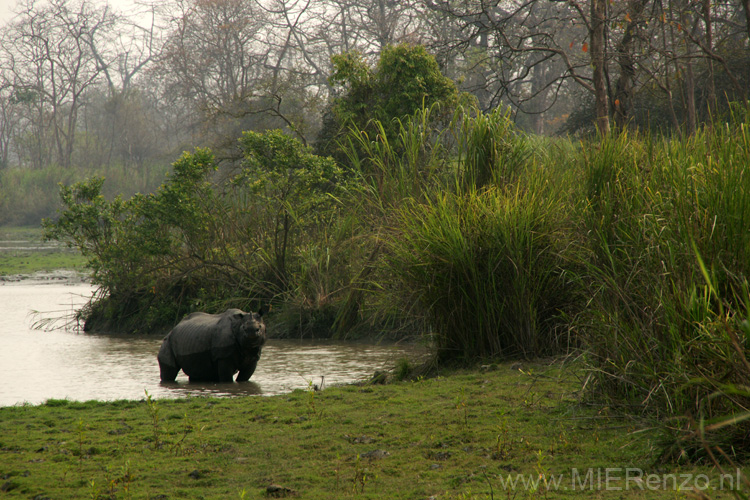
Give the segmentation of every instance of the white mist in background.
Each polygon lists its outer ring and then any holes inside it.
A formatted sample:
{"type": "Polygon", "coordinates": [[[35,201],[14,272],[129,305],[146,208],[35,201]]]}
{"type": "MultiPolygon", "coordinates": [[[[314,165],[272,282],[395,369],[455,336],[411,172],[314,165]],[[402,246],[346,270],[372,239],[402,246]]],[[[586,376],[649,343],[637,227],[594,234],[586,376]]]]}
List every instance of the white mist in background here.
{"type": "MultiPolygon", "coordinates": [[[[128,14],[132,13],[137,6],[136,3],[137,0],[93,0],[93,3],[99,5],[109,4],[114,10],[127,16],[128,14]]],[[[14,17],[14,12],[18,3],[18,0],[0,0],[0,27],[4,25],[14,17]]]]}

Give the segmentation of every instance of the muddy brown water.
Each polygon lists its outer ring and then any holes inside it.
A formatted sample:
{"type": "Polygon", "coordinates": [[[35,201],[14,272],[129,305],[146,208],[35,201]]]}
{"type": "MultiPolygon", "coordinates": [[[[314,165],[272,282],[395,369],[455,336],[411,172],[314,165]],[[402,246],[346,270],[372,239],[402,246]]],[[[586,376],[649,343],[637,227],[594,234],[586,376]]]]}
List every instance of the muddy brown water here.
{"type": "Polygon", "coordinates": [[[163,336],[121,336],[88,334],[62,329],[47,331],[32,328],[39,318],[60,317],[81,306],[95,289],[87,284],[43,284],[23,282],[0,284],[0,407],[26,403],[39,404],[49,399],[92,400],[144,399],[146,390],[153,398],[172,398],[204,395],[219,396],[270,395],[310,388],[310,384],[331,386],[365,380],[377,370],[391,369],[399,358],[424,355],[424,349],[413,345],[353,343],[309,340],[295,341],[269,340],[264,350],[256,371],[249,383],[199,384],[188,383],[186,375],[180,373],[175,384],[160,384],[156,356],[163,336]]]}

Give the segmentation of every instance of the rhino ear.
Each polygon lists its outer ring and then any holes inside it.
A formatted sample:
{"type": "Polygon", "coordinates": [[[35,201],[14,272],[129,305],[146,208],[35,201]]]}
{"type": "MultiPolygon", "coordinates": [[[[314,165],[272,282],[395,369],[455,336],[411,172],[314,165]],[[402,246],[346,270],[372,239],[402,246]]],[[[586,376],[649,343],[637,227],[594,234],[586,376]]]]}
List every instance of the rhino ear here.
{"type": "Polygon", "coordinates": [[[264,308],[261,304],[261,306],[257,313],[259,317],[262,317],[265,313],[264,308]]]}
{"type": "Polygon", "coordinates": [[[240,311],[231,315],[230,320],[231,327],[232,329],[239,328],[239,327],[243,322],[246,315],[246,314],[240,311]]]}

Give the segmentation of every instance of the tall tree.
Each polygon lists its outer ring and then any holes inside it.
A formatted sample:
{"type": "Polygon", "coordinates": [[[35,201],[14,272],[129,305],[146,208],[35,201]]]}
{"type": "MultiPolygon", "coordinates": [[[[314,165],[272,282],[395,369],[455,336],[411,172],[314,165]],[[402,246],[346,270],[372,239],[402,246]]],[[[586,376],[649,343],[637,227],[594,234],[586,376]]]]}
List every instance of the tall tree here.
{"type": "Polygon", "coordinates": [[[591,62],[593,69],[593,80],[595,104],[596,128],[602,134],[607,134],[609,130],[609,103],[606,80],[606,39],[605,34],[607,17],[606,12],[607,0],[591,0],[590,40],[591,56],[591,62]]]}
{"type": "Polygon", "coordinates": [[[97,32],[108,29],[113,19],[108,14],[107,7],[99,8],[87,0],[76,3],[72,0],[52,0],[41,8],[34,0],[26,0],[19,13],[10,25],[2,49],[3,70],[11,81],[15,91],[24,93],[33,103],[33,113],[30,117],[34,131],[30,145],[33,165],[38,167],[46,163],[46,139],[51,138],[55,161],[64,167],[70,166],[75,143],[79,112],[84,105],[86,91],[97,83],[102,71],[87,41],[97,36],[97,32]]]}
{"type": "Polygon", "coordinates": [[[644,52],[638,41],[642,37],[641,28],[643,21],[644,12],[649,0],[628,0],[626,7],[626,12],[624,16],[624,26],[623,33],[615,47],[615,57],[619,71],[619,75],[615,84],[613,104],[614,118],[616,125],[621,128],[626,126],[631,117],[634,104],[638,70],[638,63],[636,54],[644,52]]]}
{"type": "MultiPolygon", "coordinates": [[[[662,123],[661,115],[667,115],[672,127],[679,128],[685,119],[692,131],[702,108],[704,120],[709,110],[727,106],[727,101],[747,99],[750,78],[743,69],[750,63],[750,52],[747,45],[747,16],[741,14],[733,0],[703,0],[696,2],[681,0],[628,0],[622,3],[603,0],[528,1],[470,0],[455,2],[447,0],[423,0],[430,9],[445,16],[461,27],[456,37],[445,44],[455,60],[463,60],[466,68],[480,68],[483,73],[466,78],[482,103],[490,96],[489,107],[504,102],[519,111],[537,112],[550,106],[539,106],[542,100],[554,101],[555,97],[570,90],[573,83],[590,93],[591,108],[589,122],[601,131],[609,130],[611,116],[620,127],[637,120],[639,124],[662,123]],[[666,93],[666,99],[654,97],[654,91],[666,93]]],[[[538,122],[533,129],[541,130],[538,122]]]]}
{"type": "Polygon", "coordinates": [[[161,33],[157,26],[157,15],[155,6],[150,6],[146,12],[140,12],[136,20],[132,20],[121,15],[115,15],[116,28],[105,33],[90,33],[87,41],[107,83],[106,102],[100,111],[104,116],[103,130],[98,131],[100,136],[107,135],[104,143],[108,146],[105,161],[110,164],[116,152],[127,163],[131,162],[142,167],[145,160],[143,153],[145,144],[153,140],[153,127],[143,127],[146,118],[149,114],[141,99],[144,94],[133,88],[136,78],[142,73],[160,56],[162,40],[161,33]],[[136,107],[145,112],[140,116],[131,112],[136,107]],[[93,35],[107,35],[98,39],[93,35]]]}
{"type": "Polygon", "coordinates": [[[268,50],[263,41],[263,16],[252,3],[242,0],[178,0],[172,21],[163,56],[161,75],[170,83],[170,91],[196,104],[207,113],[230,109],[251,97],[262,75],[267,62],[268,50]]]}
{"type": "Polygon", "coordinates": [[[4,78],[4,75],[0,74],[0,170],[7,167],[11,156],[12,142],[18,128],[22,116],[19,104],[20,96],[14,94],[12,84],[4,78]]]}
{"type": "Polygon", "coordinates": [[[510,1],[469,1],[458,3],[441,0],[426,0],[426,5],[433,11],[449,18],[459,26],[458,39],[444,42],[455,58],[463,61],[464,66],[472,72],[479,68],[482,72],[469,89],[478,96],[481,105],[487,109],[504,103],[512,105],[517,111],[537,114],[553,105],[561,92],[565,92],[572,82],[593,94],[595,89],[591,72],[591,60],[588,52],[590,31],[589,14],[576,0],[566,2],[510,1]]]}

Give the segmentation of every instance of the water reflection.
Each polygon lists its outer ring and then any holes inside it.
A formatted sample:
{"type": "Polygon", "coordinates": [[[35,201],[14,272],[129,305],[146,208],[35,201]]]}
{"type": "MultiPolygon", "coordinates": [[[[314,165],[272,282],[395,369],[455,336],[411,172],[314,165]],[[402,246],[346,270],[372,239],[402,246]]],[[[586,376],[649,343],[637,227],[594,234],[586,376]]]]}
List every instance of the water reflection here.
{"type": "Polygon", "coordinates": [[[189,382],[186,380],[179,380],[174,382],[163,382],[159,385],[176,397],[201,396],[214,396],[218,397],[229,396],[236,396],[259,395],[263,394],[262,387],[253,380],[241,383],[217,383],[189,382]]]}
{"type": "Polygon", "coordinates": [[[129,336],[93,335],[62,331],[46,332],[29,328],[34,319],[27,313],[33,310],[62,314],[80,306],[94,290],[89,285],[41,285],[19,284],[0,286],[0,311],[4,320],[0,324],[0,407],[25,402],[36,404],[51,399],[91,400],[142,399],[146,391],[154,398],[170,398],[190,396],[229,396],[278,394],[323,383],[329,386],[365,379],[378,370],[392,368],[398,358],[417,354],[417,348],[412,346],[339,343],[320,341],[291,341],[269,340],[253,377],[249,383],[188,383],[187,377],[181,372],[175,383],[161,385],[156,357],[162,336],[129,336]]]}

